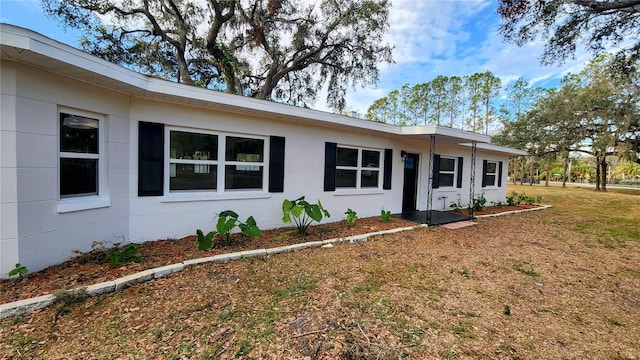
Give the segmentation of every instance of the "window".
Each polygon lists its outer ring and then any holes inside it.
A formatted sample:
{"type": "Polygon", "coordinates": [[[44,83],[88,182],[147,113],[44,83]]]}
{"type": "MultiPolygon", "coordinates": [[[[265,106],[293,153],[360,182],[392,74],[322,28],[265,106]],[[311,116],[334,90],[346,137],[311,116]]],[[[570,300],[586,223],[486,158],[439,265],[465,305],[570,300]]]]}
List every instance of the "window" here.
{"type": "Polygon", "coordinates": [[[100,121],[95,118],[64,112],[59,112],[59,135],[60,133],[59,162],[59,191],[61,199],[100,195],[101,156],[100,137],[100,121]]]}
{"type": "Polygon", "coordinates": [[[336,177],[335,184],[336,188],[379,188],[380,178],[381,150],[376,150],[341,147],[337,147],[336,158],[336,177]]]}
{"type": "Polygon", "coordinates": [[[263,190],[265,186],[264,168],[265,140],[258,138],[252,138],[218,134],[194,132],[179,130],[169,130],[169,192],[202,191],[221,192],[243,190],[263,190]]]}
{"type": "Polygon", "coordinates": [[[170,131],[170,138],[169,161],[169,187],[170,191],[190,190],[217,190],[218,154],[218,136],[216,135],[177,131],[170,131]]]}
{"type": "Polygon", "coordinates": [[[491,187],[496,186],[497,179],[498,173],[498,163],[493,161],[487,161],[486,164],[486,169],[484,172],[484,186],[491,187]]]}
{"type": "Polygon", "coordinates": [[[455,171],[455,158],[449,158],[441,157],[439,165],[439,187],[454,187],[455,171]]]}

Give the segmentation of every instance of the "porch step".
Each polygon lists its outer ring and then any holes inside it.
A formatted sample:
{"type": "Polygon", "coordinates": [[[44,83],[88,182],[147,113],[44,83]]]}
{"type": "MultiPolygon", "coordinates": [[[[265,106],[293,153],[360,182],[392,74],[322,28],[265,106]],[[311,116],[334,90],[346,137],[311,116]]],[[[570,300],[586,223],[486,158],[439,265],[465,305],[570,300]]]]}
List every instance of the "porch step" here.
{"type": "Polygon", "coordinates": [[[442,226],[442,227],[453,230],[471,226],[473,226],[477,225],[477,223],[472,221],[460,221],[458,222],[451,223],[443,225],[442,226]]]}

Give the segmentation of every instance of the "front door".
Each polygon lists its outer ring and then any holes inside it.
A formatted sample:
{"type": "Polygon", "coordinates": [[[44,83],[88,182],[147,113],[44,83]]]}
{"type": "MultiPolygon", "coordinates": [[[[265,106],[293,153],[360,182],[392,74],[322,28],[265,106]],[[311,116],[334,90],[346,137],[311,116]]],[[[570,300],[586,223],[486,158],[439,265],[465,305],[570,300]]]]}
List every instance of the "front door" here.
{"type": "Polygon", "coordinates": [[[402,208],[403,212],[416,210],[417,196],[418,172],[418,165],[419,155],[417,154],[407,153],[404,163],[404,173],[403,196],[402,208]]]}

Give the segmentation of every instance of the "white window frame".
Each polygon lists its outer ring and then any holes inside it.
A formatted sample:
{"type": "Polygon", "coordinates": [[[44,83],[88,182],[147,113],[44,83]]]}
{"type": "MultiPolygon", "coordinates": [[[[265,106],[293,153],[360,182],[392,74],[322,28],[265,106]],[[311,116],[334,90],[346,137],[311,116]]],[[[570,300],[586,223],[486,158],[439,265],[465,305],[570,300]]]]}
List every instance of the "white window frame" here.
{"type": "Polygon", "coordinates": [[[268,177],[268,170],[269,142],[267,136],[251,135],[247,134],[215,131],[200,129],[187,128],[172,126],[165,126],[165,157],[164,184],[164,194],[168,194],[166,201],[180,201],[203,200],[211,199],[212,195],[215,199],[225,199],[267,197],[268,177]],[[170,141],[171,131],[187,132],[189,133],[213,135],[218,136],[218,160],[170,159],[170,141]],[[210,190],[170,190],[170,172],[171,164],[179,164],[177,163],[200,165],[217,165],[216,189],[210,190]],[[231,161],[226,161],[226,149],[227,137],[238,137],[250,139],[263,140],[263,157],[261,162],[253,162],[231,161]],[[258,166],[262,167],[262,184],[261,188],[255,189],[225,189],[225,182],[226,166],[258,166]]]}
{"type": "Polygon", "coordinates": [[[358,151],[356,166],[340,166],[336,165],[336,170],[356,170],[356,187],[340,187],[336,185],[336,191],[363,190],[382,190],[382,182],[383,168],[381,167],[384,162],[384,151],[380,149],[363,147],[359,147],[348,145],[337,145],[336,154],[341,149],[350,149],[358,151]],[[377,152],[379,153],[379,163],[377,168],[363,167],[362,162],[363,150],[377,152]],[[376,187],[362,187],[361,183],[362,171],[378,171],[378,179],[376,187]]]}
{"type": "Polygon", "coordinates": [[[62,107],[58,107],[56,114],[56,126],[57,140],[56,144],[57,154],[57,205],[59,213],[64,213],[85,210],[108,207],[110,206],[110,199],[107,192],[106,157],[107,150],[105,138],[107,133],[106,129],[107,125],[107,117],[104,115],[84,110],[62,107]],[[62,113],[83,117],[90,118],[98,121],[98,154],[67,152],[60,151],[61,146],[60,117],[62,113]],[[97,172],[97,194],[86,195],[68,196],[63,197],[60,193],[61,180],[61,167],[60,160],[64,158],[79,159],[95,159],[98,161],[97,172]]]}
{"type": "Polygon", "coordinates": [[[494,180],[493,184],[485,183],[485,187],[498,187],[498,173],[499,161],[489,160],[487,160],[487,169],[489,168],[489,164],[493,163],[494,165],[495,163],[495,172],[490,172],[488,171],[482,175],[485,177],[488,175],[492,175],[494,176],[494,180]]]}
{"type": "Polygon", "coordinates": [[[440,177],[440,182],[439,187],[442,188],[452,188],[456,187],[457,175],[457,163],[458,159],[454,157],[442,156],[440,156],[440,164],[442,164],[442,160],[445,159],[449,160],[453,160],[453,170],[450,171],[438,169],[438,172],[440,175],[445,174],[449,174],[453,175],[453,180],[451,185],[442,185],[441,179],[440,177]]]}

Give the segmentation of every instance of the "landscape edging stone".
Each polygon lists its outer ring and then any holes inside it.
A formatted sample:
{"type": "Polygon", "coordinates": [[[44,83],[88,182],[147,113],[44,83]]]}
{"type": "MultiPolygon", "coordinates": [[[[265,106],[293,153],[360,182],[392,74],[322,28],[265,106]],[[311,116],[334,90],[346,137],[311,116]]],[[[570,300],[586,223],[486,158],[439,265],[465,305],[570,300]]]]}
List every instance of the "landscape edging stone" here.
{"type": "MultiPolygon", "coordinates": [[[[419,229],[427,226],[425,223],[417,226],[393,229],[353,236],[301,243],[266,249],[247,250],[233,253],[219,254],[214,256],[195,259],[189,259],[182,262],[146,270],[118,278],[114,280],[94,284],[83,287],[89,296],[115,292],[119,291],[136,284],[167,276],[181,271],[186,267],[213,262],[222,262],[253,257],[259,257],[309,248],[320,247],[327,244],[335,244],[345,242],[355,243],[368,241],[369,236],[395,233],[402,231],[419,229]]],[[[49,294],[41,296],[0,304],[0,319],[7,317],[20,315],[47,307],[52,304],[55,299],[55,295],[49,294]]]]}

